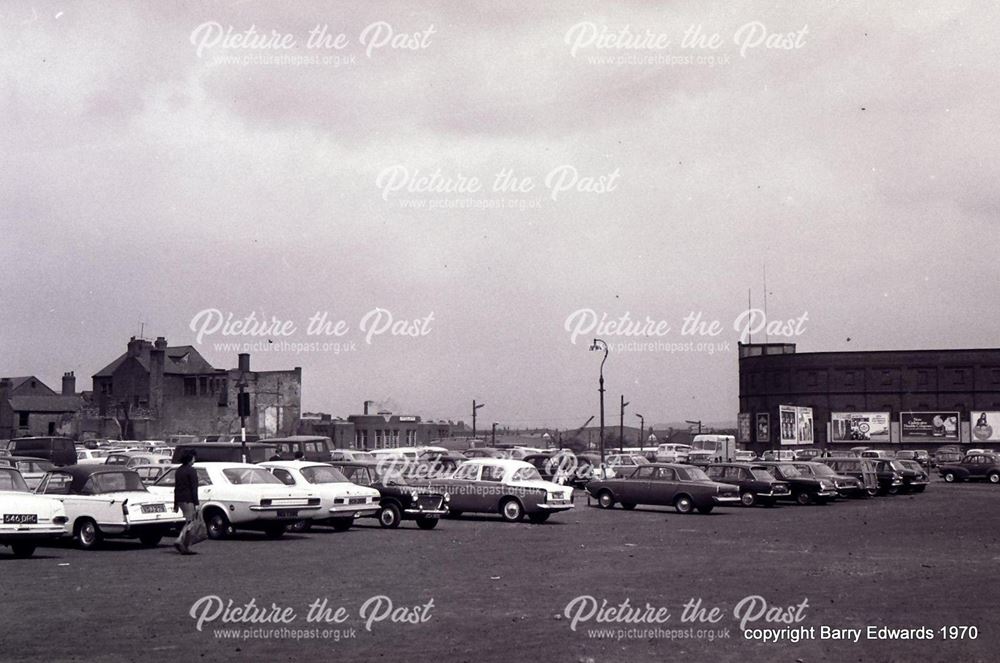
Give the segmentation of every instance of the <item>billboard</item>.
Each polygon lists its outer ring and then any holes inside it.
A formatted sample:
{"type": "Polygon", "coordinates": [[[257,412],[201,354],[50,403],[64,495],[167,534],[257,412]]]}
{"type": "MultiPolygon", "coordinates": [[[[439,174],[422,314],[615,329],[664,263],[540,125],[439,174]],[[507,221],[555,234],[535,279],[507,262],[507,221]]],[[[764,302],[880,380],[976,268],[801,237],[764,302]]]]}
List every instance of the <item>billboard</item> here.
{"type": "Polygon", "coordinates": [[[745,444],[751,442],[751,432],[752,430],[751,413],[739,413],[738,416],[737,441],[745,444]]]}
{"type": "Polygon", "coordinates": [[[1000,442],[1000,412],[996,411],[970,411],[971,435],[972,441],[976,443],[981,442],[1000,442]]]}
{"type": "Polygon", "coordinates": [[[758,413],[756,416],[756,441],[759,443],[763,442],[770,443],[770,426],[769,413],[758,413]]]}
{"type": "Polygon", "coordinates": [[[959,441],[959,411],[943,411],[941,412],[901,412],[899,416],[901,436],[902,440],[959,441]]]}
{"type": "Polygon", "coordinates": [[[813,427],[813,413],[812,408],[808,407],[780,405],[779,410],[780,444],[784,446],[812,444],[814,440],[813,427]]]}
{"type": "Polygon", "coordinates": [[[833,412],[831,416],[831,442],[863,442],[890,443],[890,412],[833,412]]]}

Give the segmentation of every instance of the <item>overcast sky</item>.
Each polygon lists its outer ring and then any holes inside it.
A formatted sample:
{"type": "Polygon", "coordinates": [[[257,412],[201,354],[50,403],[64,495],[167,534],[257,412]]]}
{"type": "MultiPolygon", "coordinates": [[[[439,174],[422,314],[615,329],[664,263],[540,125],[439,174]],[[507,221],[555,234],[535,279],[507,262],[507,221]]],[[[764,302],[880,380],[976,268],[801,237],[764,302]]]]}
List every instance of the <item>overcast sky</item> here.
{"type": "Polygon", "coordinates": [[[601,335],[614,347],[605,367],[609,421],[616,420],[619,393],[650,422],[735,419],[738,393],[735,321],[748,304],[763,308],[766,264],[768,316],[777,321],[808,317],[791,340],[803,351],[995,347],[1000,319],[998,245],[997,6],[992,3],[609,3],[562,2],[448,3],[237,3],[5,2],[0,8],[3,84],[0,88],[0,257],[5,267],[0,302],[0,374],[36,374],[56,388],[63,370],[76,370],[81,389],[139,333],[197,347],[217,367],[235,366],[235,352],[216,344],[248,341],[339,342],[342,348],[252,352],[254,369],[303,368],[303,408],[348,415],[366,399],[428,418],[468,419],[473,397],[486,403],[480,422],[575,427],[597,412],[598,353],[590,352],[584,313],[566,323],[579,310],[661,324],[659,336],[601,335]],[[296,333],[252,338],[191,329],[198,312],[213,309],[237,319],[250,315],[292,322],[296,333]],[[374,308],[415,324],[420,336],[367,335],[359,326],[374,308]],[[342,337],[307,335],[308,319],[319,311],[348,326],[342,337]],[[715,351],[614,348],[635,340],[713,344],[715,351]],[[681,334],[682,319],[693,311],[722,326],[715,337],[681,334]],[[530,191],[493,191],[496,176],[505,171],[534,185],[530,191]],[[326,26],[329,48],[308,46],[316,26],[326,26]],[[682,44],[696,25],[704,40],[682,44]],[[460,191],[428,191],[441,182],[460,191]]]}

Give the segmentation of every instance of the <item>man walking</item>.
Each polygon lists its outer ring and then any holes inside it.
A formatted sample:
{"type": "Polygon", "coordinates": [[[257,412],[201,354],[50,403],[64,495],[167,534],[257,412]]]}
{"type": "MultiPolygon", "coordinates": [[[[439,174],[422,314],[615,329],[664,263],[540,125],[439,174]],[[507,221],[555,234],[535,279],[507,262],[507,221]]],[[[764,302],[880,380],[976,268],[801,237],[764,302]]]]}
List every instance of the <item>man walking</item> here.
{"type": "Polygon", "coordinates": [[[197,554],[190,550],[188,542],[188,533],[198,514],[198,477],[193,465],[196,456],[192,450],[182,456],[181,465],[176,471],[175,475],[174,496],[174,508],[180,510],[184,515],[186,522],[174,544],[175,549],[182,554],[197,554]]]}

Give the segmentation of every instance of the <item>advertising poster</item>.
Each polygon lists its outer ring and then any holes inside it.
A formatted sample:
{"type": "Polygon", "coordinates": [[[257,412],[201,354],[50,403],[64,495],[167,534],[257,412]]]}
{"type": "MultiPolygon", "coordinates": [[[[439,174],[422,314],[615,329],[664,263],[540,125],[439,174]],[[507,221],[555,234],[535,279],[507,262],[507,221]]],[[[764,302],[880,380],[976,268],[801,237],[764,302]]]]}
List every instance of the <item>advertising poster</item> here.
{"type": "Polygon", "coordinates": [[[752,426],[750,413],[739,413],[738,416],[737,441],[745,444],[751,442],[751,436],[752,426]]]}
{"type": "Polygon", "coordinates": [[[959,441],[959,413],[955,411],[947,411],[945,412],[900,412],[900,422],[901,436],[904,441],[910,440],[959,441]]]}
{"type": "Polygon", "coordinates": [[[756,416],[756,441],[760,443],[770,443],[770,419],[768,413],[758,413],[756,416]]]}
{"type": "Polygon", "coordinates": [[[833,412],[831,416],[831,442],[840,443],[874,442],[881,443],[890,443],[890,412],[833,412]]]}
{"type": "Polygon", "coordinates": [[[797,444],[810,445],[813,443],[814,439],[813,422],[814,423],[813,411],[811,407],[796,407],[796,420],[797,444]]]}
{"type": "Polygon", "coordinates": [[[980,411],[970,411],[971,436],[974,443],[985,442],[1000,442],[1000,411],[980,411]]]}
{"type": "Polygon", "coordinates": [[[789,406],[783,405],[779,407],[780,444],[785,446],[798,444],[798,433],[797,429],[798,409],[796,406],[789,406]]]}

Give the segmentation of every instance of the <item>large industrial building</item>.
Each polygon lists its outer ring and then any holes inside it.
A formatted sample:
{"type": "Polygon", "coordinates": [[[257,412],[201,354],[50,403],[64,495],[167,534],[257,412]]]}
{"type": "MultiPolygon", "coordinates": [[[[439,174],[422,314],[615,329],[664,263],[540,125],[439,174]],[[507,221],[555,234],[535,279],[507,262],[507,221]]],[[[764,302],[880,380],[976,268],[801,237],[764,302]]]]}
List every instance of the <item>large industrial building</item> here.
{"type": "Polygon", "coordinates": [[[739,345],[740,438],[748,447],[758,451],[783,446],[812,445],[827,448],[866,446],[874,448],[934,448],[947,444],[1000,449],[1000,348],[977,349],[797,353],[795,344],[774,343],[739,345]]]}

